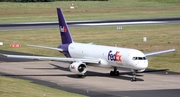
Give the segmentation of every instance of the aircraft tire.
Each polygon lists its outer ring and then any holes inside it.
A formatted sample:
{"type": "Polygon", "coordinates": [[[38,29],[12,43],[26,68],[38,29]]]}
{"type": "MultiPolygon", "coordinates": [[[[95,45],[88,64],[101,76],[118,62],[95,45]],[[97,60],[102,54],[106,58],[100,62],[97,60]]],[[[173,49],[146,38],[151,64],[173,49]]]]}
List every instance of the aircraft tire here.
{"type": "Polygon", "coordinates": [[[78,78],[85,78],[87,76],[85,75],[77,75],[78,78]]]}
{"type": "Polygon", "coordinates": [[[114,74],[114,72],[112,71],[110,71],[110,75],[113,76],[114,74]]]}
{"type": "Polygon", "coordinates": [[[135,82],[136,80],[136,78],[132,78],[131,81],[131,82],[135,82]]]}
{"type": "Polygon", "coordinates": [[[118,72],[117,70],[115,75],[118,76],[119,76],[119,70],[118,72]]]}

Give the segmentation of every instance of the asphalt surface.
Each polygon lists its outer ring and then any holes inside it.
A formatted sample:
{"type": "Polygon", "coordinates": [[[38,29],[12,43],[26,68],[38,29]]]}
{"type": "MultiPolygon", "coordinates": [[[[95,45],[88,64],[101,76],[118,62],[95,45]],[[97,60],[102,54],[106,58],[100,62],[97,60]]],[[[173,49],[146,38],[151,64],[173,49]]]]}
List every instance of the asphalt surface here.
{"type": "MultiPolygon", "coordinates": [[[[71,73],[68,68],[68,64],[63,63],[59,62],[45,61],[38,61],[13,59],[9,59],[3,56],[0,56],[0,75],[3,76],[13,77],[18,78],[30,80],[34,83],[43,85],[75,93],[77,93],[93,97],[179,97],[180,93],[180,75],[179,73],[169,72],[165,69],[161,70],[146,70],[145,73],[139,73],[137,76],[137,82],[130,82],[131,76],[132,78],[131,73],[129,69],[119,68],[120,72],[120,76],[116,77],[113,77],[109,76],[109,72],[111,68],[89,67],[88,68],[87,77],[85,78],[77,78],[75,74],[71,73]]],[[[16,54],[20,54],[18,53],[4,51],[0,51],[0,53],[16,54]]]]}
{"type": "MultiPolygon", "coordinates": [[[[120,26],[139,25],[156,24],[179,24],[180,22],[180,17],[175,17],[177,18],[159,18],[143,19],[135,19],[119,20],[102,20],[86,21],[71,21],[67,22],[68,26],[71,27],[88,27],[105,26],[120,26]]],[[[0,24],[0,30],[25,30],[42,29],[48,29],[57,28],[59,27],[57,22],[30,22],[28,23],[14,23],[4,24],[0,24]]]]}

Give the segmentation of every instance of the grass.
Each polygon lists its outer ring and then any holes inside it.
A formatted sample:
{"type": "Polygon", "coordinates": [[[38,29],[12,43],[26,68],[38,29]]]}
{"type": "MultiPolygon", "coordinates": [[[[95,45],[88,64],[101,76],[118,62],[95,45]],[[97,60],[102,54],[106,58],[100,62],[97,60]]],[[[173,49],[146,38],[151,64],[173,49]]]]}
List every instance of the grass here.
{"type": "Polygon", "coordinates": [[[0,76],[0,97],[87,97],[85,96],[73,93],[69,93],[64,91],[52,88],[40,85],[34,84],[30,81],[13,78],[10,78],[2,76],[0,76]]]}
{"type": "Polygon", "coordinates": [[[0,11],[0,23],[17,22],[30,22],[35,21],[33,22],[42,21],[57,21],[57,17],[56,10],[57,7],[61,7],[63,10],[65,14],[66,20],[90,20],[119,19],[125,19],[140,18],[144,18],[171,17],[175,17],[180,16],[180,3],[175,1],[171,3],[166,2],[163,0],[164,2],[153,2],[156,0],[111,0],[107,1],[103,1],[105,2],[99,1],[89,1],[83,2],[79,1],[75,1],[75,9],[70,11],[71,1],[61,1],[41,3],[38,2],[34,3],[17,3],[5,2],[1,2],[0,11]]]}
{"type": "MultiPolygon", "coordinates": [[[[155,25],[133,26],[127,26],[123,27],[123,30],[117,30],[116,27],[103,27],[75,28],[70,28],[73,39],[77,42],[82,42],[84,43],[93,42],[96,44],[114,46],[116,45],[121,47],[125,47],[138,49],[146,53],[146,52],[150,52],[169,49],[174,48],[177,50],[176,52],[157,56],[151,57],[149,57],[149,68],[157,69],[166,68],[170,69],[170,71],[173,71],[180,72],[180,68],[176,68],[178,67],[180,62],[179,60],[180,52],[179,54],[180,48],[180,24],[172,24],[164,25],[166,24],[162,24],[160,25],[155,25]],[[147,37],[147,42],[143,42],[143,37],[147,37]]],[[[58,29],[44,29],[40,30],[36,30],[18,31],[1,31],[0,36],[0,41],[4,41],[4,46],[0,47],[1,50],[6,50],[20,52],[50,56],[62,56],[61,54],[57,53],[57,51],[35,48],[31,47],[27,47],[26,44],[42,45],[47,46],[57,47],[61,43],[58,29]],[[9,45],[13,43],[17,43],[21,44],[21,48],[10,48],[9,45]]]]}
{"type": "Polygon", "coordinates": [[[180,0],[141,0],[139,1],[148,2],[153,2],[166,3],[180,3],[180,0]]]}
{"type": "MultiPolygon", "coordinates": [[[[3,41],[4,42],[4,46],[0,48],[1,49],[13,51],[18,51],[16,52],[22,51],[20,52],[25,52],[29,53],[33,51],[33,53],[36,53],[42,55],[46,55],[47,53],[45,52],[47,52],[51,55],[53,55],[58,52],[54,51],[45,50],[44,52],[40,53],[38,52],[42,49],[27,47],[26,44],[43,44],[43,42],[48,43],[46,44],[53,47],[57,47],[60,42],[61,44],[59,34],[57,29],[55,30],[48,30],[44,29],[46,30],[34,30],[22,31],[24,30],[20,31],[1,31],[0,36],[0,41],[3,41]],[[12,43],[19,43],[21,44],[21,48],[13,48],[15,49],[9,48],[10,43],[11,44],[14,44],[12,43]]],[[[56,55],[58,55],[57,53],[56,55]]]]}

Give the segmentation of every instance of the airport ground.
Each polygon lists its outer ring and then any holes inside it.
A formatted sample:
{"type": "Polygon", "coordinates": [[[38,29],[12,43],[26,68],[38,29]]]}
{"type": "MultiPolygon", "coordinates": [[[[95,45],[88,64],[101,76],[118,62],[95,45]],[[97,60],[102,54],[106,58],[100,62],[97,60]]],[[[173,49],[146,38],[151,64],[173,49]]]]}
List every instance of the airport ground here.
{"type": "MultiPolygon", "coordinates": [[[[162,70],[160,68],[159,72],[151,72],[143,73],[138,74],[138,81],[133,84],[130,80],[132,76],[130,70],[124,69],[120,69],[121,73],[119,77],[113,77],[109,76],[110,68],[88,67],[87,77],[83,79],[77,78],[75,74],[71,73],[68,68],[68,64],[60,63],[62,62],[40,61],[36,61],[21,59],[5,58],[7,57],[0,56],[0,69],[1,75],[5,76],[31,80],[35,83],[63,90],[70,92],[81,94],[94,97],[100,97],[98,96],[107,97],[112,97],[117,96],[124,97],[128,96],[129,97],[138,97],[151,96],[158,97],[162,96],[163,97],[167,97],[171,96],[178,97],[180,89],[178,79],[179,81],[179,73],[166,72],[165,68],[166,69],[170,68],[161,66],[162,70]]],[[[45,52],[45,55],[51,55],[56,54],[58,57],[59,53],[46,50],[42,49],[32,48],[28,48],[24,46],[28,40],[29,35],[31,42],[37,43],[32,36],[36,35],[45,34],[38,38],[49,41],[45,43],[52,43],[57,45],[59,41],[59,33],[58,29],[48,29],[44,30],[32,30],[26,32],[32,32],[27,35],[24,30],[20,31],[1,31],[7,35],[1,38],[3,39],[8,41],[5,37],[9,37],[13,40],[17,40],[16,42],[22,39],[27,40],[22,42],[22,48],[7,48],[16,51],[22,50],[21,51],[25,50],[33,52],[45,52]],[[46,36],[53,36],[52,40],[46,39],[46,36]],[[26,38],[21,37],[21,38],[13,37],[17,35],[17,36],[22,35],[26,38]],[[16,35],[12,36],[12,33],[16,33],[16,35]],[[52,30],[51,34],[48,32],[52,30]],[[55,36],[58,39],[54,39],[55,36]],[[38,31],[39,33],[35,32],[38,31]]],[[[131,46],[140,48],[144,45],[145,46],[152,44],[149,40],[145,43],[140,40],[136,37],[132,40],[128,38],[129,36],[125,33],[129,32],[133,33],[138,27],[143,28],[139,26],[136,28],[131,26],[125,29],[121,30],[121,34],[125,40],[127,36],[128,43],[132,42],[131,44],[127,44],[124,46],[131,46]],[[138,41],[141,41],[141,42],[136,45],[134,44],[138,41]]],[[[173,54],[168,54],[156,57],[152,57],[150,61],[152,66],[152,62],[158,65],[162,64],[171,67],[180,63],[176,62],[170,65],[171,60],[176,60],[179,53],[175,51],[176,56],[173,54]],[[161,57],[160,63],[153,60],[159,59],[157,58],[161,57]],[[169,64],[161,62],[168,58],[165,62],[169,62],[169,64]],[[174,58],[169,59],[168,56],[174,56],[174,58]]],[[[162,25],[153,25],[145,27],[142,31],[138,30],[140,32],[139,35],[142,36],[141,33],[148,31],[149,33],[149,29],[152,29],[152,31],[160,31],[166,28],[166,31],[164,31],[164,36],[168,35],[170,30],[178,28],[179,24],[169,24],[165,25],[161,24],[162,25]],[[158,26],[155,28],[153,27],[158,26]]],[[[178,31],[174,31],[171,37],[175,36],[174,40],[167,40],[165,36],[163,43],[161,38],[159,43],[159,49],[165,47],[171,48],[167,45],[178,48],[179,43],[174,41],[178,38],[178,31]],[[172,43],[167,43],[169,41],[172,43]],[[173,45],[177,44],[176,46],[173,45]]],[[[109,28],[113,31],[120,32],[112,27],[107,27],[103,29],[103,34],[102,40],[106,41],[109,34],[108,30],[109,28]]],[[[96,36],[92,37],[92,36],[88,37],[89,39],[80,38],[83,34],[81,31],[81,34],[75,33],[75,39],[81,39],[88,41],[91,39],[93,40],[96,36]]],[[[96,31],[85,31],[91,35],[93,35],[89,33],[94,33],[98,37],[102,32],[96,31]]],[[[1,50],[0,53],[11,54],[20,54],[22,53],[12,52],[1,50]]],[[[76,28],[71,32],[79,32],[78,29],[82,30],[85,29],[92,29],[90,28],[76,28]]],[[[111,37],[116,37],[114,40],[108,40],[113,43],[117,39],[116,35],[120,34],[117,33],[111,37]]],[[[157,45],[155,44],[151,47],[149,49],[153,50],[153,48],[157,49],[157,45]]],[[[2,48],[10,46],[6,43],[2,48]]],[[[175,68],[169,70],[179,70],[175,68]]],[[[41,44],[40,42],[44,42],[39,40],[38,42],[41,44]]],[[[101,27],[96,29],[102,29],[101,27]]],[[[95,40],[96,42],[100,40],[97,38],[99,40],[95,40]]],[[[81,41],[83,40],[76,40],[81,41]]],[[[146,34],[151,35],[152,34],[146,34]]]]}
{"type": "MultiPolygon", "coordinates": [[[[143,96],[150,97],[179,97],[180,93],[180,85],[179,87],[180,74],[178,73],[169,72],[165,70],[164,70],[157,72],[152,72],[142,73],[138,74],[137,78],[138,78],[136,82],[131,82],[130,80],[132,76],[130,70],[124,69],[119,69],[121,73],[119,77],[113,77],[109,76],[109,72],[112,68],[107,68],[93,67],[89,66],[86,78],[80,78],[76,77],[76,75],[70,72],[69,73],[68,64],[63,63],[59,62],[45,61],[30,61],[28,62],[4,62],[0,63],[1,76],[5,76],[31,80],[33,81],[33,83],[39,84],[63,90],[70,92],[77,93],[93,97],[145,97],[143,96]]],[[[151,70],[146,70],[149,71],[153,71],[151,70]]]]}
{"type": "MultiPolygon", "coordinates": [[[[162,72],[154,73],[145,73],[139,74],[137,82],[133,83],[130,80],[132,76],[130,70],[120,69],[121,75],[118,77],[110,77],[108,72],[112,69],[106,68],[92,67],[88,67],[87,77],[83,79],[76,78],[76,75],[70,72],[68,68],[68,64],[57,62],[45,61],[39,62],[27,60],[17,59],[9,59],[1,57],[0,64],[1,75],[11,77],[21,78],[24,79],[31,80],[35,83],[59,89],[71,92],[85,95],[95,97],[100,97],[98,96],[107,97],[111,97],[118,96],[122,97],[126,96],[131,97],[139,97],[150,96],[159,97],[170,97],[168,96],[178,97],[180,89],[178,79],[179,81],[179,74],[170,72],[167,73],[164,69],[178,70],[179,58],[179,34],[177,29],[179,29],[179,24],[169,24],[165,25],[161,24],[162,25],[139,26],[135,26],[123,27],[123,30],[116,30],[115,27],[98,27],[93,29],[91,28],[71,28],[74,38],[77,41],[91,42],[94,41],[98,44],[107,44],[118,43],[124,47],[133,47],[138,48],[145,51],[154,51],[166,48],[168,49],[174,47],[177,49],[177,52],[172,53],[154,57],[150,57],[150,65],[151,67],[154,63],[159,69],[164,68],[162,72]],[[148,41],[143,43],[142,39],[143,35],[148,35],[148,41]],[[136,37],[127,35],[127,33],[133,34],[135,30],[136,34],[136,37]],[[151,34],[148,32],[152,32],[156,33],[156,38],[151,34]],[[115,38],[108,37],[112,32],[116,33],[111,36],[115,38]],[[120,39],[123,39],[123,41],[116,41],[120,39]],[[163,32],[163,36],[160,35],[161,32],[163,32]],[[86,35],[82,34],[86,31],[86,35]],[[97,37],[101,36],[101,39],[97,38],[97,37]],[[111,32],[108,31],[111,30],[111,32]]],[[[46,55],[52,55],[59,56],[59,53],[52,51],[41,49],[26,47],[25,45],[30,42],[33,44],[44,44],[44,41],[50,46],[56,47],[59,43],[59,29],[41,29],[43,30],[38,30],[18,31],[1,31],[1,39],[5,40],[5,45],[1,47],[6,50],[23,51],[29,51],[34,54],[37,52],[46,55]],[[21,48],[9,48],[9,44],[13,41],[23,44],[21,48]],[[47,39],[47,36],[51,36],[52,38],[47,39]],[[37,36],[41,36],[36,39],[34,38],[37,36]],[[24,37],[18,37],[22,35],[24,37]]],[[[1,53],[10,54],[20,54],[13,52],[6,52],[2,51],[1,53]]]]}
{"type": "MultiPolygon", "coordinates": [[[[24,60],[25,62],[19,61],[7,63],[1,61],[0,65],[1,75],[31,80],[35,83],[45,85],[51,87],[95,97],[96,96],[109,97],[113,96],[128,97],[175,97],[179,97],[180,90],[179,83],[179,73],[174,73],[165,71],[154,73],[145,73],[139,74],[137,82],[130,82],[130,72],[123,69],[119,71],[123,73],[118,77],[110,77],[108,72],[112,69],[106,68],[101,68],[89,67],[86,78],[82,79],[79,79],[67,69],[68,65],[63,63],[47,61],[40,62],[24,60]]],[[[70,5],[68,1],[62,3],[58,2],[39,4],[41,3],[29,3],[30,5],[23,3],[7,3],[5,2],[1,3],[0,19],[1,23],[14,22],[49,21],[57,21],[57,17],[55,8],[62,7],[65,11],[67,20],[83,20],[116,19],[148,18],[167,17],[174,17],[179,16],[180,10],[179,3],[167,3],[168,0],[162,0],[166,2],[138,2],[141,1],[148,1],[146,0],[125,0],[110,0],[111,2],[103,2],[105,3],[96,2],[97,4],[91,2],[87,3],[83,2],[79,3],[76,10],[71,10],[65,5],[70,5]]],[[[136,48],[146,52],[160,50],[173,47],[177,48],[177,52],[171,54],[150,58],[149,57],[150,67],[159,68],[159,69],[163,68],[167,69],[174,67],[173,71],[179,71],[179,36],[179,24],[176,25],[159,25],[136,27],[123,27],[123,30],[119,31],[112,27],[92,29],[93,28],[82,29],[84,28],[71,30],[74,35],[74,39],[78,42],[94,42],[98,44],[109,45],[113,45],[117,44],[119,46],[136,48]],[[148,38],[148,42],[144,43],[141,41],[145,34],[148,38]],[[104,37],[103,39],[99,39],[99,37],[104,37]],[[87,35],[83,35],[85,31],[87,35]]],[[[51,30],[42,30],[20,31],[1,31],[0,35],[0,39],[5,40],[5,45],[0,50],[16,51],[17,52],[25,50],[24,52],[32,52],[34,54],[43,50],[37,50],[23,46],[28,43],[40,45],[46,43],[46,46],[51,46],[56,47],[60,43],[58,29],[53,29],[51,30]],[[9,48],[10,43],[19,43],[23,45],[22,48],[14,49],[9,48]],[[38,39],[33,38],[38,36],[38,39]],[[46,39],[48,35],[49,39],[46,39]]],[[[43,55],[52,55],[59,56],[57,52],[44,51],[40,53],[43,55]]]]}

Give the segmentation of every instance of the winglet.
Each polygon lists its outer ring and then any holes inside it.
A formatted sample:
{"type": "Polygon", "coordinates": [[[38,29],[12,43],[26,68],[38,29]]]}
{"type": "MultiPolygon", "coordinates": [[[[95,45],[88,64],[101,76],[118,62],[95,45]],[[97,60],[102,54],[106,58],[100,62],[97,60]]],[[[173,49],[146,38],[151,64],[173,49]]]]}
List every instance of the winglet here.
{"type": "Polygon", "coordinates": [[[0,55],[7,57],[9,55],[7,54],[0,53],[0,55]]]}
{"type": "Polygon", "coordinates": [[[0,54],[0,55],[5,56],[5,54],[1,53],[0,54]]]}

